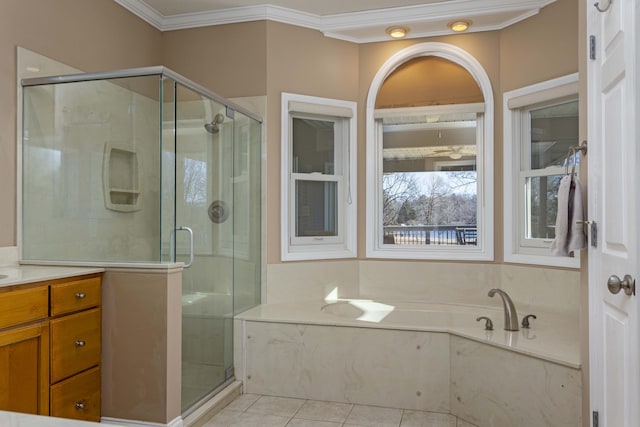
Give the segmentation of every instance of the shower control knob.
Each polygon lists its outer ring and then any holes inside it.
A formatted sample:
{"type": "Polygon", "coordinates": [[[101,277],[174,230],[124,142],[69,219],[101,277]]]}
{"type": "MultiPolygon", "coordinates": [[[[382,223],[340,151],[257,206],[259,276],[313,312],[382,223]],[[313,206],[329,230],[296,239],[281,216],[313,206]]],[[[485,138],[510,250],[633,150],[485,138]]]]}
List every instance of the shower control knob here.
{"type": "Polygon", "coordinates": [[[617,275],[611,275],[608,280],[607,283],[608,290],[613,294],[618,294],[622,288],[627,296],[635,295],[635,280],[631,276],[627,274],[621,281],[617,275]]]}

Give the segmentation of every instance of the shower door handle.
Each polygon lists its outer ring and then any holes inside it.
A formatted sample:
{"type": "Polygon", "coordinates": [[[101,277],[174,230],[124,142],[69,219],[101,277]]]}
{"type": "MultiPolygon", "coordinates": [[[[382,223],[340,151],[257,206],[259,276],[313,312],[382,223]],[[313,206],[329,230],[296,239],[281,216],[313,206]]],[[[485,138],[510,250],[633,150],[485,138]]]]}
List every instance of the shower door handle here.
{"type": "Polygon", "coordinates": [[[185,262],[184,268],[188,268],[192,266],[194,259],[194,236],[193,231],[190,227],[184,226],[180,226],[175,230],[182,231],[187,231],[189,235],[189,260],[186,264],[185,262]]]}

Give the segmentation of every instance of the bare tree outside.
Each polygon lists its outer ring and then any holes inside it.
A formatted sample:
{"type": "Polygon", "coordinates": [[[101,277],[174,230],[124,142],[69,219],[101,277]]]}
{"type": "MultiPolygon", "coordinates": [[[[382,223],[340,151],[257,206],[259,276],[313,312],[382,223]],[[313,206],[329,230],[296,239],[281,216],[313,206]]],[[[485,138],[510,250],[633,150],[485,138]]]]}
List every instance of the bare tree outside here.
{"type": "Polygon", "coordinates": [[[477,210],[477,179],[475,171],[462,171],[450,172],[432,171],[430,172],[399,172],[385,174],[383,179],[384,221],[386,243],[403,244],[476,244],[477,210]],[[473,240],[464,240],[468,235],[464,233],[473,233],[473,240]]]}
{"type": "Polygon", "coordinates": [[[410,201],[415,198],[419,191],[418,181],[416,177],[409,173],[389,173],[383,175],[383,225],[397,224],[397,219],[398,213],[403,204],[410,201]]]}

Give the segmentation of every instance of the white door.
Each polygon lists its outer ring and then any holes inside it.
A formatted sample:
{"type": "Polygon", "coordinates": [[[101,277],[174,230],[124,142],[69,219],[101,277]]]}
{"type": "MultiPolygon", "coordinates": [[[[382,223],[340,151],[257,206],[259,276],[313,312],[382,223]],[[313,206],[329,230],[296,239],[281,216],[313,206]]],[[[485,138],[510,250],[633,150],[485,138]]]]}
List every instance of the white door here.
{"type": "Polygon", "coordinates": [[[589,219],[596,221],[598,226],[597,247],[589,247],[590,375],[591,411],[598,411],[599,427],[640,427],[640,363],[638,313],[639,296],[627,295],[624,289],[616,294],[609,292],[607,283],[611,275],[616,275],[622,280],[627,273],[634,279],[639,276],[638,257],[640,198],[637,194],[640,190],[639,131],[638,86],[640,82],[637,64],[639,0],[599,0],[598,6],[606,11],[598,11],[593,5],[593,0],[588,0],[587,27],[588,35],[595,36],[595,60],[588,60],[588,167],[589,219]]]}

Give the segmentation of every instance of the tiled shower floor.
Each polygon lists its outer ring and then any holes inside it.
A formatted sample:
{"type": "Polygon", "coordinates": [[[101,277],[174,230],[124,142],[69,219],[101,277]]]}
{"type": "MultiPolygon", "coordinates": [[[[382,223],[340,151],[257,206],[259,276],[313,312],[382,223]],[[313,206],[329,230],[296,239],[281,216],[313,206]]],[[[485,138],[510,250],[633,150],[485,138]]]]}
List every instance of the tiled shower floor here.
{"type": "Polygon", "coordinates": [[[346,427],[350,426],[399,427],[476,427],[450,414],[446,414],[340,403],[245,394],[240,396],[205,424],[204,427],[240,426],[247,427],[255,426],[274,427],[346,427]]]}

